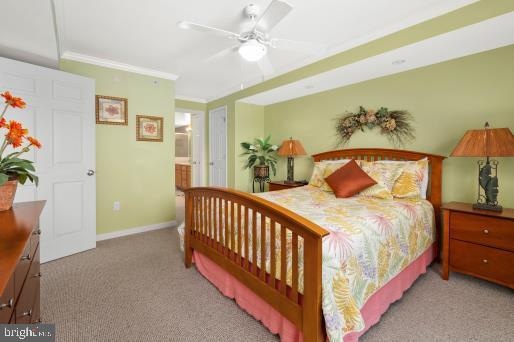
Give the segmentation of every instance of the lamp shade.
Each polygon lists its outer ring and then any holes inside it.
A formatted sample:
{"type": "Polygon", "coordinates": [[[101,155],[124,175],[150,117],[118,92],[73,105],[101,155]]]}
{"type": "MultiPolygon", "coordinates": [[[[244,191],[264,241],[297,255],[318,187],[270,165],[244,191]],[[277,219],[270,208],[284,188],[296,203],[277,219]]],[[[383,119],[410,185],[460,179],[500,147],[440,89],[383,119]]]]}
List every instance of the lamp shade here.
{"type": "Polygon", "coordinates": [[[514,156],[514,138],[509,128],[503,128],[489,129],[487,123],[485,129],[473,130],[468,130],[461,139],[451,154],[451,156],[460,157],[510,157],[514,156]]]}
{"type": "Polygon", "coordinates": [[[305,155],[307,154],[305,150],[299,140],[294,140],[291,138],[288,140],[284,140],[281,146],[278,151],[278,155],[283,156],[296,156],[305,155]]]}

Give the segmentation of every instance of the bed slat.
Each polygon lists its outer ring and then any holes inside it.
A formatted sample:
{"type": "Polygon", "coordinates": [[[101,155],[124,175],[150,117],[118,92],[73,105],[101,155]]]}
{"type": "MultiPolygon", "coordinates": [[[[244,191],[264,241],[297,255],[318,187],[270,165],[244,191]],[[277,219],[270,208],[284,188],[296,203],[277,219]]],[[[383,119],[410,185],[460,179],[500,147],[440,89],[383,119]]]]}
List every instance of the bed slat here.
{"type": "Polygon", "coordinates": [[[244,225],[244,268],[249,271],[249,264],[248,260],[249,252],[249,239],[248,235],[249,227],[249,211],[248,207],[245,206],[244,225]]]}
{"type": "Polygon", "coordinates": [[[273,219],[271,222],[270,233],[270,275],[269,280],[271,288],[275,288],[276,268],[276,244],[275,246],[276,240],[276,223],[273,219]]]}
{"type": "Polygon", "coordinates": [[[254,209],[253,211],[252,209],[252,274],[256,276],[257,276],[257,226],[256,228],[257,222],[257,214],[254,209]]]}
{"type": "Polygon", "coordinates": [[[281,228],[280,237],[280,292],[284,295],[286,294],[287,280],[287,257],[286,259],[287,253],[287,228],[281,224],[280,230],[281,228]]]}
{"type": "Polygon", "coordinates": [[[290,297],[296,304],[298,301],[298,276],[299,278],[298,271],[298,235],[295,231],[292,234],[292,274],[291,297],[290,297]]]}

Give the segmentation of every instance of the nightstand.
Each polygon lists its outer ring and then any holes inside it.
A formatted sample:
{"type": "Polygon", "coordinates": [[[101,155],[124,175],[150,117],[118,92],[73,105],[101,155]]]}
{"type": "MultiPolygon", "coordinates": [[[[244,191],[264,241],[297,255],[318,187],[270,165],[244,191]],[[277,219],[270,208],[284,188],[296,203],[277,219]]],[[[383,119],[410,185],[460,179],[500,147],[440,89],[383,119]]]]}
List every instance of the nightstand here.
{"type": "Polygon", "coordinates": [[[272,181],[270,182],[269,183],[269,191],[274,191],[287,189],[304,186],[308,184],[309,183],[303,182],[287,183],[283,181],[272,181]]]}
{"type": "Polygon", "coordinates": [[[446,280],[450,277],[448,272],[453,271],[463,273],[491,281],[514,289],[514,209],[504,209],[500,212],[473,209],[471,204],[455,202],[442,205],[443,215],[442,272],[441,277],[446,280]]]}

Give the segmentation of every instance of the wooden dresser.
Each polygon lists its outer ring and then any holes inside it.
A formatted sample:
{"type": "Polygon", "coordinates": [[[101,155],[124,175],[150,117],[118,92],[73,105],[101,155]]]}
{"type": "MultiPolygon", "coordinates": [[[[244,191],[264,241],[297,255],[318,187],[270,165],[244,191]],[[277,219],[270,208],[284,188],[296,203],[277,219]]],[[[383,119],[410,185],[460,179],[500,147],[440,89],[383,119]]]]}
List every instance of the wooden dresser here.
{"type": "Polygon", "coordinates": [[[191,187],[191,165],[187,164],[175,164],[175,175],[176,187],[182,190],[183,190],[187,189],[191,187]]]}
{"type": "Polygon", "coordinates": [[[46,201],[37,201],[15,204],[11,210],[0,212],[0,323],[12,323],[23,324],[40,322],[40,276],[39,239],[41,232],[39,228],[39,217],[46,201]]]}
{"type": "Polygon", "coordinates": [[[507,286],[514,289],[514,209],[505,209],[501,212],[481,210],[474,210],[471,204],[452,202],[443,205],[443,237],[442,260],[442,278],[448,280],[450,270],[474,276],[507,286]]]}

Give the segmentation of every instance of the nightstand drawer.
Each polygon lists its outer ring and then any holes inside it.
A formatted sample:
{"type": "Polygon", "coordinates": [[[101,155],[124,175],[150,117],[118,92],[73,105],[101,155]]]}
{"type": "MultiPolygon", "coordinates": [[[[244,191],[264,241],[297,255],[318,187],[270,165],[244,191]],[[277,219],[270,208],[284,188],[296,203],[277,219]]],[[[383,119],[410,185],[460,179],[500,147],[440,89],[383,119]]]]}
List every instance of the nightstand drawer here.
{"type": "Polygon", "coordinates": [[[492,248],[461,241],[457,240],[451,239],[450,244],[450,266],[454,270],[501,283],[514,288],[514,253],[507,251],[492,248]]]}
{"type": "Polygon", "coordinates": [[[450,221],[451,226],[450,237],[452,238],[507,250],[514,251],[514,221],[500,218],[496,218],[479,215],[456,212],[451,212],[450,221]]]}

